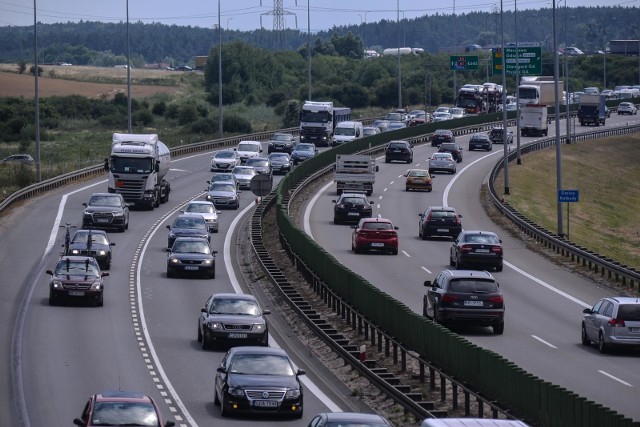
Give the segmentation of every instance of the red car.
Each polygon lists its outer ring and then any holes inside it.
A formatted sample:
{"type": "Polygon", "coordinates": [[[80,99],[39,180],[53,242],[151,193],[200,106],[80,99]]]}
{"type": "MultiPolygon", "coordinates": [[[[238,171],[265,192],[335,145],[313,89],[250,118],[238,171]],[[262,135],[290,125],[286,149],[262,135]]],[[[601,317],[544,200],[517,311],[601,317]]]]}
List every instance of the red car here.
{"type": "Polygon", "coordinates": [[[352,234],[352,250],[356,253],[360,253],[364,250],[374,250],[384,252],[389,252],[396,256],[398,252],[398,237],[397,233],[398,227],[393,226],[389,219],[379,218],[364,218],[359,221],[358,225],[353,226],[354,230],[352,234]]]}
{"type": "Polygon", "coordinates": [[[171,421],[163,422],[158,406],[152,398],[143,394],[138,392],[122,391],[114,391],[91,395],[83,410],[81,418],[76,418],[72,421],[75,425],[83,427],[96,426],[141,426],[170,427],[175,426],[175,422],[171,421]]]}

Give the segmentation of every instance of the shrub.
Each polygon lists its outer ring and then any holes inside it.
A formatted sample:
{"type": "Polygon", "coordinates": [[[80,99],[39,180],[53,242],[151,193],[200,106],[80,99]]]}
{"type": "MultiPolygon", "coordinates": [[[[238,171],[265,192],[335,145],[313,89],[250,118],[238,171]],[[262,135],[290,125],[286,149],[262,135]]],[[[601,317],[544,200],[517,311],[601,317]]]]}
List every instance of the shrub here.
{"type": "Polygon", "coordinates": [[[191,132],[199,134],[212,134],[216,132],[219,124],[210,118],[206,117],[205,118],[201,118],[197,120],[191,124],[191,132]]]}
{"type": "Polygon", "coordinates": [[[251,125],[249,121],[241,117],[233,115],[223,117],[223,128],[225,132],[240,133],[251,133],[252,131],[251,125]]]}
{"type": "Polygon", "coordinates": [[[198,119],[198,110],[193,104],[189,103],[184,105],[183,105],[178,108],[178,117],[177,117],[179,125],[184,125],[192,123],[198,119]]]}
{"type": "Polygon", "coordinates": [[[18,63],[18,73],[23,75],[26,70],[27,66],[25,61],[24,60],[20,60],[18,63]]]}
{"type": "Polygon", "coordinates": [[[147,109],[141,109],[132,114],[132,122],[136,125],[142,125],[147,126],[153,123],[154,118],[151,112],[147,109]]]}
{"type": "Polygon", "coordinates": [[[159,116],[163,116],[167,110],[167,106],[165,101],[159,101],[153,105],[152,110],[151,110],[153,114],[159,116]]]}
{"type": "Polygon", "coordinates": [[[266,105],[270,107],[274,107],[279,104],[285,101],[286,101],[286,97],[284,93],[282,92],[272,92],[268,97],[266,101],[266,105]]]}

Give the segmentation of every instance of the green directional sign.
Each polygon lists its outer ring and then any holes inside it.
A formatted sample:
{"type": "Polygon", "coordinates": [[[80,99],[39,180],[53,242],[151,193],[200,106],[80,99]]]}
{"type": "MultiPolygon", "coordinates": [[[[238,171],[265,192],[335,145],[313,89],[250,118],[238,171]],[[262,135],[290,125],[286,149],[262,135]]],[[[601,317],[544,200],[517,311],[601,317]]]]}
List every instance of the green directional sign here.
{"type": "MultiPolygon", "coordinates": [[[[520,75],[538,75],[542,74],[541,61],[542,54],[541,47],[518,47],[517,52],[515,47],[505,47],[505,64],[506,74],[515,76],[518,66],[520,75]]],[[[494,74],[500,74],[502,71],[502,48],[493,48],[493,70],[494,74]]]]}
{"type": "Polygon", "coordinates": [[[466,70],[477,70],[479,61],[478,60],[478,56],[462,56],[450,56],[450,64],[451,70],[461,71],[466,70]]]}

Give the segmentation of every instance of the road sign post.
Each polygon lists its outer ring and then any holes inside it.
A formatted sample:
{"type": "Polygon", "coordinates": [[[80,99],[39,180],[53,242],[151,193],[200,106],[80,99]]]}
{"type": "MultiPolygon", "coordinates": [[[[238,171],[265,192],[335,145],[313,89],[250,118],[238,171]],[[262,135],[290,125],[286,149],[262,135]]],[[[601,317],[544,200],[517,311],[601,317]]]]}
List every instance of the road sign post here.
{"type": "MultiPolygon", "coordinates": [[[[517,52],[515,47],[505,47],[505,70],[507,75],[516,75],[516,70],[519,68],[520,75],[538,75],[542,74],[541,61],[541,47],[535,47],[519,46],[517,52]]],[[[502,48],[493,48],[493,70],[494,74],[500,74],[502,71],[502,48]]]]}
{"type": "Polygon", "coordinates": [[[579,200],[579,190],[558,190],[558,202],[560,203],[565,202],[563,203],[568,203],[567,206],[567,241],[569,238],[569,232],[570,228],[569,217],[569,209],[570,203],[577,203],[579,200]]]}

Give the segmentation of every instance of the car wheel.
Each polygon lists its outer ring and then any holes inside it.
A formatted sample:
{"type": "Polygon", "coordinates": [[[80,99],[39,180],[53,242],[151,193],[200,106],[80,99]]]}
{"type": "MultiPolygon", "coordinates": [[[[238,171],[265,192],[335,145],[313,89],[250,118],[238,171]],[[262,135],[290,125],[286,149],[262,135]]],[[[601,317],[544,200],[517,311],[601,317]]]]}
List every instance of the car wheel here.
{"type": "Polygon", "coordinates": [[[225,418],[229,416],[230,415],[226,408],[226,400],[223,393],[223,395],[220,399],[220,413],[221,417],[225,418]]]}
{"type": "Polygon", "coordinates": [[[221,403],[218,397],[216,389],[214,385],[214,404],[216,405],[220,405],[221,403]]]}
{"type": "Polygon", "coordinates": [[[385,163],[390,163],[390,160],[387,158],[385,158],[385,163]]]}
{"type": "Polygon", "coordinates": [[[449,260],[449,264],[452,268],[453,267],[456,265],[454,260],[451,256],[450,254],[449,260]]]}
{"type": "Polygon", "coordinates": [[[129,219],[127,215],[127,220],[125,224],[125,230],[128,230],[129,226],[129,219]]]}
{"type": "Polygon", "coordinates": [[[429,237],[426,231],[426,230],[423,229],[421,234],[422,240],[428,240],[428,236],[429,237]]]}
{"type": "Polygon", "coordinates": [[[457,170],[455,167],[451,173],[453,174],[456,174],[457,170]]]}
{"type": "Polygon", "coordinates": [[[581,339],[582,345],[586,346],[590,346],[591,342],[591,341],[588,337],[588,336],[586,332],[586,328],[584,324],[582,324],[581,333],[581,339]]]}
{"type": "Polygon", "coordinates": [[[103,299],[103,295],[100,295],[95,301],[95,306],[98,307],[102,307],[104,302],[103,299]]]}
{"type": "Polygon", "coordinates": [[[495,335],[499,335],[503,334],[504,330],[504,324],[502,321],[502,323],[495,325],[491,328],[493,328],[493,332],[495,335]]]}
{"type": "Polygon", "coordinates": [[[361,253],[361,249],[356,245],[354,248],[354,252],[357,254],[360,254],[361,253]]]}
{"type": "Polygon", "coordinates": [[[215,279],[216,274],[215,269],[213,269],[209,272],[208,277],[211,279],[215,279]]]}
{"type": "Polygon", "coordinates": [[[269,340],[268,333],[266,333],[264,339],[260,342],[260,346],[267,347],[269,346],[269,340]]]}
{"type": "Polygon", "coordinates": [[[461,269],[463,268],[463,264],[458,256],[455,261],[456,270],[457,269],[461,269]]]}
{"type": "Polygon", "coordinates": [[[120,232],[125,232],[127,228],[126,225],[127,224],[123,224],[119,229],[120,232]]]}
{"type": "Polygon", "coordinates": [[[397,255],[398,253],[398,249],[392,249],[391,252],[392,255],[397,255]]]}
{"type": "Polygon", "coordinates": [[[302,408],[299,412],[294,414],[293,417],[295,419],[301,419],[303,416],[303,412],[302,408]]]}
{"type": "Polygon", "coordinates": [[[437,306],[434,306],[433,309],[433,314],[432,321],[437,324],[441,323],[440,322],[440,320],[438,314],[437,306]]]}
{"type": "Polygon", "coordinates": [[[52,306],[58,305],[55,297],[53,293],[53,292],[50,291],[49,298],[49,305],[52,306]]]}
{"type": "Polygon", "coordinates": [[[174,273],[173,270],[168,268],[166,272],[166,274],[167,278],[171,278],[174,277],[174,273]]]}
{"type": "Polygon", "coordinates": [[[111,259],[109,257],[108,259],[105,263],[104,268],[106,270],[110,270],[111,263],[111,259]]]}
{"type": "Polygon", "coordinates": [[[197,341],[198,343],[202,343],[202,339],[203,339],[201,330],[199,325],[198,324],[197,337],[197,341]]]}
{"type": "Polygon", "coordinates": [[[608,352],[608,347],[604,341],[604,337],[602,332],[599,333],[598,342],[598,349],[600,353],[604,354],[608,352]]]}
{"type": "Polygon", "coordinates": [[[210,341],[206,332],[205,332],[202,337],[201,344],[202,350],[207,351],[205,350],[210,350],[212,347],[210,343],[210,341]]]}
{"type": "Polygon", "coordinates": [[[503,271],[503,264],[500,264],[495,267],[496,272],[500,272],[503,271]]]}
{"type": "Polygon", "coordinates": [[[339,223],[339,220],[338,219],[334,217],[333,223],[336,225],[340,224],[339,223]]]}
{"type": "Polygon", "coordinates": [[[428,312],[427,309],[427,299],[425,296],[423,299],[423,316],[427,318],[429,318],[428,312]]]}

